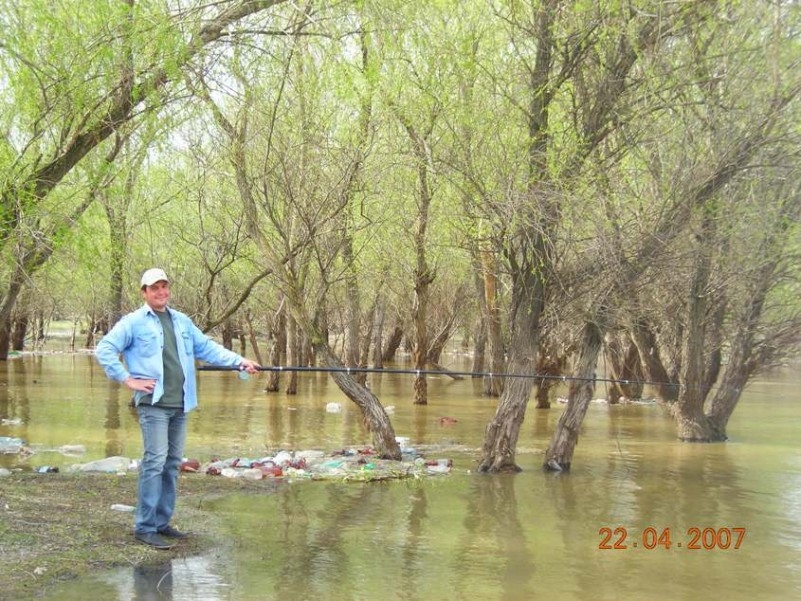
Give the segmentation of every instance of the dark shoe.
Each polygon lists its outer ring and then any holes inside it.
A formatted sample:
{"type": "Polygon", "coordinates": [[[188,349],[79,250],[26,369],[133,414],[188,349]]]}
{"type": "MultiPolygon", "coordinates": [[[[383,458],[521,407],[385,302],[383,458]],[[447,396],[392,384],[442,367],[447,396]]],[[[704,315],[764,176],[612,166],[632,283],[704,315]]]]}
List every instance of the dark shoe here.
{"type": "Polygon", "coordinates": [[[165,537],[180,539],[187,538],[189,535],[169,525],[162,529],[157,533],[165,537]]]}
{"type": "Polygon", "coordinates": [[[173,547],[175,543],[165,540],[159,533],[135,533],[135,538],[139,541],[154,548],[162,550],[167,550],[173,547]]]}

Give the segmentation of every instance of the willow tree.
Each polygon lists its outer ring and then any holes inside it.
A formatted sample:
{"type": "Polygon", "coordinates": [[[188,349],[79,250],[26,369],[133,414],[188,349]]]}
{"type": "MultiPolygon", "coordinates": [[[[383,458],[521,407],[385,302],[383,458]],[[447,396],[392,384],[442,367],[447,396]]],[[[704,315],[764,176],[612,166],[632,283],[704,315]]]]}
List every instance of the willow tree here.
{"type": "MultiPolygon", "coordinates": [[[[639,58],[671,33],[672,27],[687,17],[687,12],[680,8],[653,15],[605,6],[569,8],[558,1],[541,3],[527,16],[519,3],[510,3],[501,16],[510,24],[511,38],[519,51],[518,59],[529,79],[524,89],[528,99],[523,114],[527,128],[528,173],[514,206],[514,216],[505,227],[501,246],[512,283],[510,317],[509,372],[534,375],[542,316],[549,293],[556,293],[558,240],[567,198],[588,186],[577,184],[587,164],[593,163],[596,150],[614,128],[620,125],[619,101],[632,84],[630,75],[639,58]],[[563,116],[557,123],[553,118],[563,116]]],[[[515,448],[534,380],[529,377],[509,377],[493,420],[488,425],[480,465],[482,471],[518,470],[514,460],[515,448]]],[[[604,325],[598,327],[595,318],[584,327],[590,349],[600,349],[604,325]]],[[[597,356],[580,359],[583,370],[594,369],[597,356]]],[[[572,429],[568,422],[562,421],[561,432],[572,429]]],[[[573,396],[580,390],[577,379],[573,396]]]]}
{"type": "MultiPolygon", "coordinates": [[[[272,272],[268,282],[280,290],[286,302],[287,311],[311,345],[318,365],[332,368],[331,375],[340,390],[358,406],[380,456],[399,459],[401,454],[389,417],[374,393],[345,371],[341,357],[331,345],[327,334],[329,298],[342,282],[352,282],[352,265],[342,262],[354,258],[351,216],[357,213],[352,206],[360,185],[362,164],[369,149],[370,98],[353,93],[349,86],[330,87],[331,80],[346,71],[354,86],[366,85],[368,56],[343,52],[332,31],[325,28],[314,13],[292,12],[284,26],[285,36],[265,37],[255,34],[251,41],[254,49],[270,44],[270,53],[242,52],[225,57],[226,70],[235,74],[234,81],[215,80],[213,67],[196,93],[203,98],[216,125],[221,173],[217,185],[224,187],[229,177],[245,215],[245,226],[259,253],[259,262],[272,272]],[[262,77],[253,79],[251,73],[262,73],[262,77]]],[[[359,37],[344,36],[348,43],[355,41],[358,49],[359,37]]],[[[344,296],[358,292],[353,287],[344,296]]]]}
{"type": "Polygon", "coordinates": [[[171,84],[180,80],[188,65],[209,46],[231,31],[235,23],[281,4],[283,0],[252,1],[230,0],[215,4],[213,8],[198,2],[176,12],[131,1],[93,4],[92,11],[77,3],[25,2],[5,7],[0,17],[4,25],[0,54],[4,75],[0,114],[5,135],[0,152],[3,178],[0,182],[0,250],[4,257],[4,291],[0,300],[0,359],[6,359],[11,315],[24,282],[50,258],[63,230],[74,227],[92,196],[74,192],[91,188],[74,168],[90,160],[94,153],[110,151],[106,141],[149,110],[164,106],[171,84]],[[56,201],[53,193],[64,190],[56,201]]]}
{"type": "MultiPolygon", "coordinates": [[[[720,228],[726,215],[737,215],[739,181],[744,173],[754,172],[756,162],[776,141],[775,132],[797,92],[797,84],[783,77],[770,81],[771,93],[760,95],[765,83],[752,70],[757,46],[750,43],[753,15],[752,6],[741,5],[742,13],[731,11],[722,19],[712,10],[690,10],[678,23],[682,29],[662,28],[663,33],[671,35],[670,52],[650,55],[649,68],[661,73],[673,72],[674,77],[658,79],[660,104],[642,121],[634,119],[627,129],[645,132],[649,122],[651,138],[632,148],[673,148],[672,163],[666,154],[651,153],[650,175],[654,177],[653,229],[644,228],[645,236],[636,236],[612,269],[610,294],[592,302],[583,332],[579,362],[573,373],[578,379],[571,385],[568,408],[561,417],[545,459],[546,465],[555,469],[569,468],[593,385],[592,377],[601,347],[601,340],[633,289],[644,287],[659,267],[669,271],[675,289],[687,290],[680,312],[670,311],[670,319],[681,321],[678,379],[678,393],[671,407],[678,423],[679,437],[685,440],[715,440],[715,434],[703,412],[704,399],[719,373],[725,336],[722,329],[731,314],[726,290],[739,276],[733,270],[714,278],[715,262],[742,243],[720,228]],[[686,263],[677,260],[676,249],[691,249],[686,263]],[[719,79],[710,76],[725,65],[727,76],[719,79]],[[750,102],[737,104],[736,98],[748,98],[750,102]],[[660,106],[669,97],[673,102],[660,106]]],[[[762,235],[752,231],[746,235],[758,240],[762,235]]],[[[631,146],[632,136],[626,135],[626,148],[631,146]]],[[[642,202],[631,198],[633,207],[642,202]]],[[[761,264],[761,254],[753,258],[761,264]]],[[[632,323],[640,322],[636,313],[632,323]]]]}

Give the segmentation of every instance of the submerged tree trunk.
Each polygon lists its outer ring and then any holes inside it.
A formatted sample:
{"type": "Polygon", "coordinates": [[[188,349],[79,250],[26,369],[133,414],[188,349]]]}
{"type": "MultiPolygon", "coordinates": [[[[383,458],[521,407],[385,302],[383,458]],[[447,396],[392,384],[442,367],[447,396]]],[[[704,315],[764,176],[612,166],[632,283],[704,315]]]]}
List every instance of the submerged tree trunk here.
{"type": "MultiPolygon", "coordinates": [[[[283,294],[279,293],[278,304],[278,308],[272,320],[271,330],[271,336],[273,340],[273,344],[270,353],[270,365],[274,367],[282,366],[282,358],[286,356],[287,352],[287,319],[286,300],[283,294]]],[[[268,373],[265,389],[266,392],[276,392],[280,390],[280,372],[275,370],[268,373]]]]}
{"type": "Polygon", "coordinates": [[[697,236],[698,246],[695,250],[695,262],[687,302],[687,320],[682,351],[682,362],[680,374],[680,391],[678,400],[670,406],[671,411],[676,421],[678,438],[683,441],[700,442],[719,440],[704,413],[704,405],[708,392],[705,376],[707,329],[710,299],[709,288],[711,273],[712,246],[716,244],[715,232],[715,216],[710,209],[705,212],[700,232],[697,236]]]}
{"type": "MultiPolygon", "coordinates": [[[[535,261],[533,254],[525,251],[517,254],[523,260],[518,270],[513,272],[512,301],[514,310],[510,324],[513,333],[510,348],[509,371],[516,374],[533,374],[536,367],[536,358],[539,339],[538,327],[544,304],[544,282],[536,265],[528,260],[535,261]]],[[[533,378],[509,377],[506,381],[495,414],[486,427],[484,443],[478,469],[482,472],[516,472],[520,470],[515,461],[515,450],[533,385],[533,378]]],[[[540,239],[539,243],[544,245],[544,240],[540,239]]]]}
{"type": "Polygon", "coordinates": [[[559,377],[564,375],[564,371],[567,364],[567,355],[559,350],[558,346],[551,336],[546,336],[547,340],[541,342],[536,369],[536,373],[545,377],[536,381],[537,388],[535,396],[537,409],[546,409],[551,407],[551,393],[556,387],[560,381],[559,377]]]}
{"type": "Polygon", "coordinates": [[[782,334],[789,334],[792,339],[797,337],[792,321],[788,326],[768,337],[764,344],[762,357],[756,350],[756,335],[761,329],[760,325],[766,300],[776,279],[776,273],[781,261],[781,253],[776,247],[782,244],[774,238],[779,232],[778,239],[784,234],[786,220],[796,221],[801,210],[801,202],[791,200],[782,209],[777,219],[776,232],[770,232],[762,245],[761,252],[755,259],[763,258],[763,264],[752,277],[753,285],[748,288],[744,309],[739,320],[736,334],[730,346],[727,365],[719,386],[709,404],[707,415],[710,427],[718,440],[727,440],[727,424],[737,405],[747,382],[758,369],[771,364],[775,356],[782,352],[774,350],[781,347],[782,334]]]}
{"type": "Polygon", "coordinates": [[[398,349],[400,346],[404,336],[404,331],[401,325],[396,325],[387,341],[385,346],[382,351],[382,362],[389,362],[394,360],[398,349]]]}
{"type": "Polygon", "coordinates": [[[11,338],[11,349],[20,352],[24,350],[24,342],[26,337],[29,319],[27,313],[20,314],[18,313],[14,320],[13,330],[11,338]]]}
{"type": "Polygon", "coordinates": [[[609,379],[613,380],[610,384],[607,395],[607,401],[611,404],[619,403],[621,399],[641,399],[644,387],[643,381],[644,377],[642,363],[638,348],[628,337],[621,338],[621,334],[607,336],[607,340],[605,356],[608,361],[609,379]]]}
{"type": "Polygon", "coordinates": [[[603,338],[608,320],[607,307],[601,306],[593,318],[586,322],[583,329],[578,361],[573,373],[574,377],[570,383],[567,407],[559,419],[555,433],[545,455],[544,468],[555,471],[570,470],[575,447],[578,443],[579,431],[595,389],[594,375],[603,344],[603,338]]]}
{"type": "MultiPolygon", "coordinates": [[[[301,339],[298,324],[290,315],[287,325],[287,362],[288,366],[300,366],[302,361],[302,350],[301,339]]],[[[288,380],[285,391],[287,395],[296,395],[298,390],[298,372],[293,370],[288,375],[288,380]]]]}
{"type": "MultiPolygon", "coordinates": [[[[540,320],[545,307],[546,283],[552,268],[552,234],[557,225],[559,213],[559,201],[546,184],[548,176],[549,106],[553,92],[550,81],[554,46],[553,24],[557,14],[557,2],[550,0],[538,8],[534,17],[537,49],[533,70],[530,74],[529,89],[530,96],[527,109],[528,145],[527,167],[529,180],[516,225],[510,232],[504,251],[512,281],[511,304],[509,326],[511,333],[508,368],[511,373],[534,374],[538,352],[540,320]]],[[[515,462],[515,450],[533,385],[532,378],[507,378],[495,415],[487,426],[479,467],[481,472],[520,471],[515,462]]]]}
{"type": "MultiPolygon", "coordinates": [[[[334,370],[331,374],[332,378],[343,393],[359,407],[365,424],[372,436],[373,445],[378,456],[384,459],[401,460],[401,455],[400,447],[396,439],[394,429],[388,415],[378,399],[366,386],[360,384],[350,375],[343,371],[334,370]]],[[[334,356],[329,347],[325,344],[318,342],[312,344],[315,354],[322,366],[334,368],[343,368],[342,363],[334,356]]]]}
{"type": "Polygon", "coordinates": [[[662,402],[671,403],[678,399],[679,386],[675,379],[670,376],[662,360],[654,332],[650,326],[644,319],[639,319],[631,331],[632,339],[637,348],[645,378],[657,391],[657,395],[662,402]]]}

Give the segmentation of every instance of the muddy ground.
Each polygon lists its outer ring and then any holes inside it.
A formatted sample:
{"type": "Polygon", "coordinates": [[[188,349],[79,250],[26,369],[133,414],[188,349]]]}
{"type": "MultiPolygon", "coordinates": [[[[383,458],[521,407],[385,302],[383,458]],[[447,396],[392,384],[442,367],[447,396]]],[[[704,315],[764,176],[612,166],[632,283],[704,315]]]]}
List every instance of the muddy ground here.
{"type": "Polygon", "coordinates": [[[135,541],[132,530],[132,514],[111,509],[113,504],[134,505],[136,500],[137,475],[54,473],[44,474],[22,472],[0,477],[0,600],[34,599],[56,583],[110,567],[157,563],[166,552],[177,558],[212,551],[221,555],[226,551],[226,537],[216,526],[211,514],[204,510],[204,502],[222,495],[233,493],[265,494],[275,487],[275,481],[207,477],[202,474],[182,474],[179,485],[179,497],[175,525],[194,534],[169,551],[155,550],[135,541]]]}

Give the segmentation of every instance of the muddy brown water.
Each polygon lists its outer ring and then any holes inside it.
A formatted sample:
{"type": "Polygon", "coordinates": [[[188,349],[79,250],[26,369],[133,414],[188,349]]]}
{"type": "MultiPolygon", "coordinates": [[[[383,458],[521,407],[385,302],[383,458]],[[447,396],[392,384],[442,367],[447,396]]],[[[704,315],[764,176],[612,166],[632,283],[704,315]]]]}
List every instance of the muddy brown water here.
{"type": "MultiPolygon", "coordinates": [[[[524,471],[518,475],[480,476],[474,470],[486,424],[494,413],[495,401],[481,397],[479,382],[431,377],[429,406],[411,405],[411,377],[392,374],[370,376],[370,384],[385,406],[393,406],[394,429],[429,456],[452,458],[455,467],[449,475],[379,483],[292,481],[260,497],[231,495],[210,506],[235,542],[231,555],[216,554],[179,560],[165,554],[163,565],[116,569],[58,587],[47,594],[51,599],[298,600],[513,600],[790,599],[801,595],[801,409],[798,393],[801,369],[787,369],[750,385],[730,423],[728,443],[695,446],[677,442],[672,421],[664,409],[654,404],[612,406],[594,402],[588,411],[570,475],[542,473],[540,460],[563,406],[544,411],[529,409],[518,446],[518,461],[524,471]]],[[[68,466],[114,455],[137,458],[141,452],[138,426],[126,403],[128,394],[107,380],[90,355],[54,355],[11,360],[0,378],[0,437],[21,437],[36,453],[28,458],[0,454],[0,466],[34,468],[44,465],[68,466]],[[78,456],[63,455],[65,447],[86,449],[78,456]]],[[[241,381],[233,374],[212,372],[200,374],[200,408],[190,419],[187,455],[204,461],[214,456],[260,457],[276,450],[356,448],[370,443],[357,413],[325,374],[302,374],[299,395],[264,394],[262,377],[241,381]],[[342,403],[341,413],[327,412],[327,403],[342,403]]],[[[463,370],[462,360],[454,357],[452,367],[463,370]]]]}

